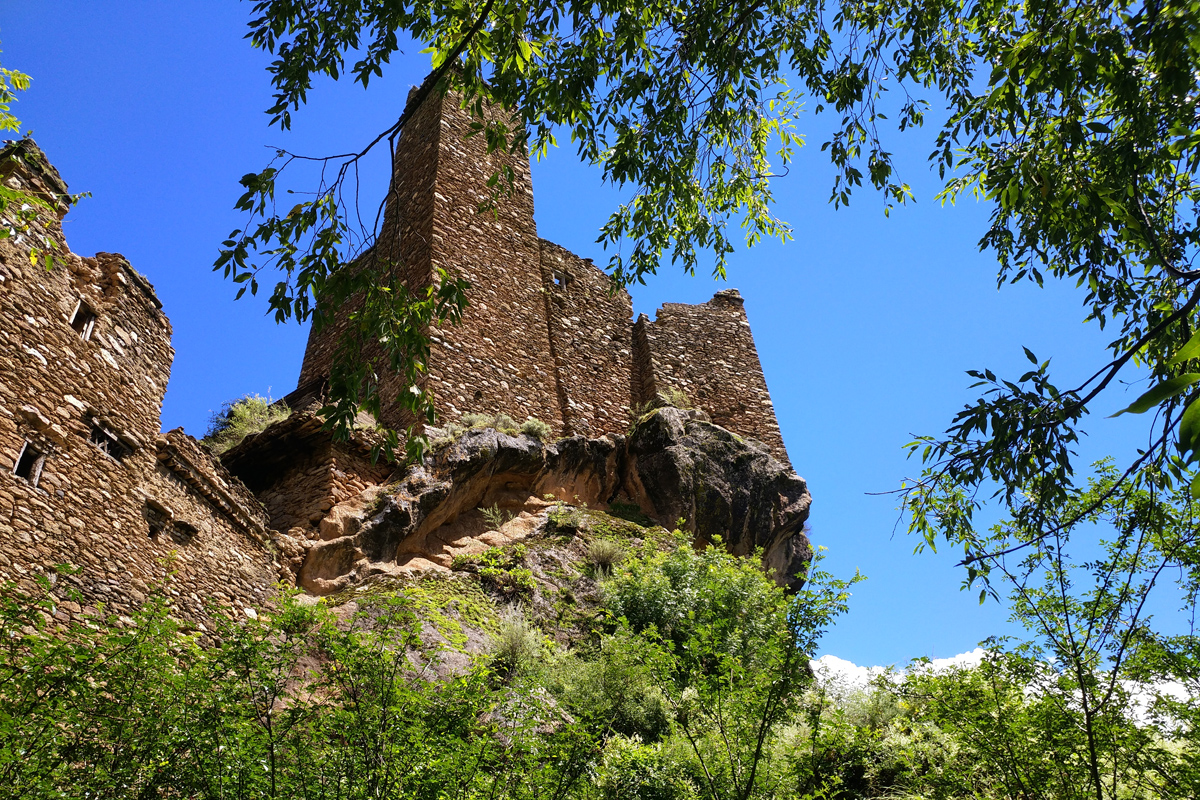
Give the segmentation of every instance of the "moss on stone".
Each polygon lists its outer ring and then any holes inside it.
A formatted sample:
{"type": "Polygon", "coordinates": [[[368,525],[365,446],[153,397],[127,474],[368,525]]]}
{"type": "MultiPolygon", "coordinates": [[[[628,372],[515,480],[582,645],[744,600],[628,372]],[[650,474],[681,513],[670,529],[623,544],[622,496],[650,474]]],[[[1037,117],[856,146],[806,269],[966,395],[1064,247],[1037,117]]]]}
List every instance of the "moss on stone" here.
{"type": "Polygon", "coordinates": [[[436,573],[424,576],[406,590],[406,594],[414,603],[423,619],[427,620],[446,641],[449,647],[460,652],[467,652],[468,636],[464,626],[488,634],[498,633],[500,619],[492,601],[482,589],[477,581],[467,578],[436,573]]]}

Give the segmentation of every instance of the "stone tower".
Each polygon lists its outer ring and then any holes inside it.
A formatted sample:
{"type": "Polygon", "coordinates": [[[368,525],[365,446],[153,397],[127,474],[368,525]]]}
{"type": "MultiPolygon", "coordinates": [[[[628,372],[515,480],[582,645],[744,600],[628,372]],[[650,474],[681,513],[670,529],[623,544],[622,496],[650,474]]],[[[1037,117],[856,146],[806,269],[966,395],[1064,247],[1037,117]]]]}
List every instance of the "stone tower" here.
{"type": "MultiPolygon", "coordinates": [[[[595,436],[628,432],[633,410],[652,405],[679,389],[719,425],[765,443],[784,464],[788,461],[740,294],[726,289],[702,305],[666,304],[652,321],[644,315],[634,324],[631,298],[623,289],[613,292],[609,277],[589,261],[556,244],[537,238],[529,158],[506,152],[488,153],[483,136],[468,136],[473,120],[456,95],[433,93],[413,109],[397,145],[393,176],[378,242],[364,258],[375,259],[411,287],[427,286],[439,267],[469,280],[468,305],[460,324],[433,331],[427,381],[439,418],[453,420],[467,412],[508,413],[519,421],[529,415],[550,424],[555,434],[595,436]],[[514,188],[490,210],[479,211],[489,199],[488,179],[499,170],[512,171],[514,188]]],[[[336,322],[310,336],[296,395],[312,395],[327,378],[343,327],[336,322]]],[[[380,385],[385,399],[406,390],[397,376],[383,375],[380,385]]],[[[384,424],[403,427],[410,423],[396,406],[384,409],[384,424]]],[[[486,109],[494,121],[503,112],[486,109]]]]}

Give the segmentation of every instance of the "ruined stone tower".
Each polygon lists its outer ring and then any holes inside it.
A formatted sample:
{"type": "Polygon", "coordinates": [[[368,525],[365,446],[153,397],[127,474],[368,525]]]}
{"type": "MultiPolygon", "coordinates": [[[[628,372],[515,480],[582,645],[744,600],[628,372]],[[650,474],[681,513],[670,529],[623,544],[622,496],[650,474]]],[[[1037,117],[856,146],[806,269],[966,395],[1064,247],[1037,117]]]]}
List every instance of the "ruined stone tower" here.
{"type": "MultiPolygon", "coordinates": [[[[519,419],[530,415],[550,424],[556,435],[623,433],[629,428],[631,412],[680,390],[718,424],[744,436],[760,440],[784,463],[788,461],[740,294],[726,289],[702,305],[666,304],[652,321],[644,315],[633,322],[631,297],[623,290],[613,293],[609,277],[589,261],[537,236],[529,160],[506,152],[487,153],[483,136],[467,137],[472,119],[454,94],[439,96],[434,92],[413,111],[398,144],[382,230],[374,251],[366,257],[386,259],[410,287],[426,286],[438,267],[470,281],[469,305],[460,324],[431,332],[433,344],[427,382],[440,418],[452,420],[467,412],[507,413],[519,419]],[[495,213],[477,211],[488,196],[487,179],[500,168],[509,168],[515,177],[513,193],[500,201],[495,213]]],[[[342,328],[335,323],[310,337],[299,381],[300,389],[311,391],[326,379],[342,328]]],[[[396,408],[385,409],[383,422],[396,427],[409,423],[396,408]]],[[[395,376],[383,376],[384,397],[395,397],[402,389],[395,376]]]]}
{"type": "MultiPolygon", "coordinates": [[[[632,319],[632,299],[589,261],[537,236],[528,159],[486,151],[482,138],[467,137],[471,119],[452,96],[431,96],[415,109],[400,141],[382,233],[371,257],[412,288],[427,286],[439,269],[467,278],[469,306],[461,323],[434,331],[426,384],[444,421],[472,412],[537,417],[551,426],[553,438],[474,430],[445,440],[419,465],[396,465],[373,460],[370,426],[336,441],[317,411],[350,306],[308,343],[298,389],[285,399],[295,412],[216,456],[180,429],[161,433],[160,411],[174,355],[170,324],[150,283],[119,254],[99,253],[89,258],[71,254],[61,230],[67,186],[31,140],[12,142],[0,150],[0,181],[43,199],[28,233],[0,240],[0,581],[26,585],[63,563],[78,568],[55,588],[57,618],[129,613],[165,581],[174,615],[202,627],[214,611],[237,615],[269,598],[277,579],[323,595],[378,576],[452,569],[456,555],[480,550],[507,536],[485,529],[484,506],[522,512],[523,524],[546,517],[553,502],[607,507],[632,504],[661,526],[684,519],[701,541],[719,537],[742,556],[762,547],[766,564],[785,585],[798,586],[810,550],[802,528],[811,500],[804,481],[790,469],[740,295],[730,288],[699,305],[665,304],[654,318],[632,319]],[[493,213],[478,213],[497,169],[512,171],[515,189],[493,213]],[[31,262],[35,242],[53,241],[54,269],[31,262]],[[682,392],[696,408],[644,413],[655,406],[678,404],[682,392]]],[[[409,423],[396,405],[383,408],[383,422],[399,427],[409,423]]],[[[384,397],[408,389],[386,372],[382,377],[384,397]]]]}
{"type": "Polygon", "coordinates": [[[151,284],[120,255],[109,252],[83,258],[69,251],[59,220],[67,212],[66,185],[32,140],[24,139],[0,148],[0,178],[8,187],[34,195],[48,204],[31,223],[31,234],[0,239],[0,582],[24,584],[64,563],[78,571],[59,580],[56,617],[82,612],[127,614],[172,573],[172,608],[181,618],[202,619],[209,603],[236,610],[260,604],[269,594],[280,569],[271,547],[268,514],[254,496],[207,450],[180,429],[160,434],[160,411],[174,355],[170,325],[151,284]],[[43,236],[54,243],[52,268],[31,260],[31,245],[43,236]]]}

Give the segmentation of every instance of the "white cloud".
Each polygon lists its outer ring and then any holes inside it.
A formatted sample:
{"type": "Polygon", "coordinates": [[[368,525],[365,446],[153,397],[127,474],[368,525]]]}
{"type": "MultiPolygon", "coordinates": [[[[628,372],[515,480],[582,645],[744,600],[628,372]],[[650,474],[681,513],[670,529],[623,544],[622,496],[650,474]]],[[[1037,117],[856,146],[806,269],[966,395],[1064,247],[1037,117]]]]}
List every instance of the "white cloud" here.
{"type": "MultiPolygon", "coordinates": [[[[875,676],[886,673],[889,668],[878,666],[864,667],[834,655],[827,654],[809,663],[820,681],[828,688],[836,689],[842,692],[865,688],[875,676]]],[[[974,650],[947,658],[934,659],[929,662],[929,668],[935,671],[940,671],[956,667],[974,668],[983,660],[985,652],[981,647],[974,650]]],[[[898,670],[902,675],[904,670],[898,670]]]]}
{"type": "Polygon", "coordinates": [[[931,668],[936,671],[957,667],[973,668],[979,665],[982,661],[986,653],[982,648],[977,647],[973,650],[968,652],[959,654],[948,658],[932,659],[930,663],[931,668]]]}

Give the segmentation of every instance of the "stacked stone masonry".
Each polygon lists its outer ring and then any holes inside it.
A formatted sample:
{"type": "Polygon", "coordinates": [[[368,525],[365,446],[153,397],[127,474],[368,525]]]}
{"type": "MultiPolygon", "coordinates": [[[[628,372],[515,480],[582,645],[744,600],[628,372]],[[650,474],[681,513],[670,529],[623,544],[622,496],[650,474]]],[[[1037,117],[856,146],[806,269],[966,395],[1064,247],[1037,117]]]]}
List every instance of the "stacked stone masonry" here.
{"type": "MultiPolygon", "coordinates": [[[[439,268],[470,281],[469,304],[461,324],[430,331],[433,344],[426,383],[440,418],[453,420],[468,412],[507,413],[520,420],[529,415],[550,424],[556,435],[625,433],[634,409],[659,404],[679,390],[717,423],[739,434],[762,441],[785,464],[788,460],[741,298],[734,289],[720,292],[708,303],[696,306],[666,304],[653,322],[643,316],[634,324],[631,298],[600,269],[562,247],[537,237],[528,158],[505,152],[487,152],[483,135],[468,136],[473,120],[456,95],[433,93],[412,110],[397,147],[393,179],[378,244],[364,258],[414,288],[428,286],[439,268]],[[491,197],[487,179],[504,168],[514,176],[512,190],[481,211],[491,197]]],[[[344,313],[310,336],[299,384],[308,388],[327,380],[345,323],[344,313]]],[[[408,388],[386,372],[381,379],[385,397],[395,397],[408,388]]],[[[394,408],[384,412],[384,424],[402,427],[413,422],[394,408]]],[[[488,122],[505,122],[495,109],[484,109],[488,122]]]]}
{"type": "Polygon", "coordinates": [[[82,602],[67,600],[67,587],[58,583],[59,613],[128,613],[174,571],[168,590],[179,616],[199,622],[207,616],[206,602],[241,608],[263,603],[279,571],[269,547],[268,515],[251,493],[202,447],[179,429],[160,435],[160,410],[173,358],[171,327],[151,286],[121,255],[102,253],[88,259],[69,252],[60,227],[67,187],[30,139],[0,150],[0,181],[44,198],[52,207],[35,220],[29,235],[0,240],[0,581],[24,583],[65,563],[78,569],[64,581],[79,592],[82,602]],[[52,267],[31,263],[31,247],[42,235],[55,242],[52,267]]]}
{"type": "Polygon", "coordinates": [[[733,289],[719,292],[709,302],[697,305],[663,304],[652,321],[643,313],[634,325],[637,383],[635,403],[649,403],[672,388],[684,393],[689,401],[708,413],[713,423],[762,442],[784,463],[788,463],[785,449],[740,294],[733,289]]]}
{"type": "Polygon", "coordinates": [[[320,524],[334,506],[357,496],[370,487],[381,483],[392,470],[386,463],[372,461],[370,445],[358,439],[347,442],[334,442],[311,405],[259,434],[252,435],[222,455],[222,463],[245,480],[248,487],[263,504],[269,516],[271,528],[302,540],[318,538],[320,524]]]}

